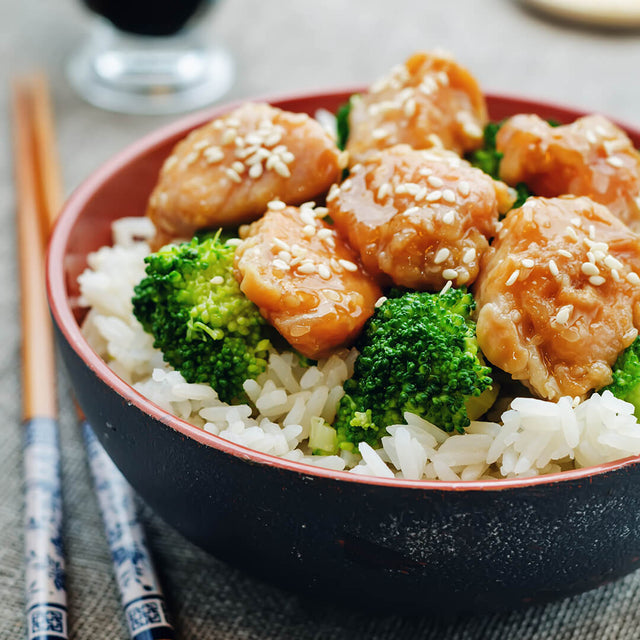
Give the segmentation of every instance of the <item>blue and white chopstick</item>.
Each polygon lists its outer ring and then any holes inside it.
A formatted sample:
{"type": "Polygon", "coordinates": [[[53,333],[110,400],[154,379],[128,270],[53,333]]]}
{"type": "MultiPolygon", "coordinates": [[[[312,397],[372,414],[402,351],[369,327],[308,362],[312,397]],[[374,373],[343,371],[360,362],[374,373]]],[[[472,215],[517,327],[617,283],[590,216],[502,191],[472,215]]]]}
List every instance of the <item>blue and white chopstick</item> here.
{"type": "Polygon", "coordinates": [[[173,629],[168,620],[165,600],[160,587],[145,540],[143,528],[136,514],[133,491],[100,444],[88,423],[84,420],[82,427],[91,471],[109,545],[127,624],[132,640],[170,640],[174,638],[173,629]]]}
{"type": "Polygon", "coordinates": [[[61,532],[62,524],[62,506],[60,480],[60,455],[58,441],[58,427],[54,419],[36,417],[25,421],[24,466],[25,498],[25,574],[27,630],[27,640],[61,639],[68,638],[64,558],[61,532]]]}
{"type": "Polygon", "coordinates": [[[39,210],[39,183],[36,155],[34,151],[37,114],[34,95],[42,85],[32,79],[15,81],[13,89],[13,107],[15,146],[15,173],[18,209],[17,222],[21,295],[20,303],[22,324],[22,373],[24,445],[23,456],[25,495],[24,517],[26,622],[28,640],[64,639],[68,637],[64,561],[61,529],[62,523],[60,460],[55,392],[55,358],[44,284],[44,261],[39,210]]]}

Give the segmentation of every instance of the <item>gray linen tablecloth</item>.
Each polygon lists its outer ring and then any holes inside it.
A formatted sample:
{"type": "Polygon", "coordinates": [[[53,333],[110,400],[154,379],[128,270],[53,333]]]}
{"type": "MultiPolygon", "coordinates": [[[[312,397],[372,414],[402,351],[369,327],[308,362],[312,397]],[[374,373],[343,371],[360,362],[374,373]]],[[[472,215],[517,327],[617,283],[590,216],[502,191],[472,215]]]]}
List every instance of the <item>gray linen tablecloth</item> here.
{"type": "MultiPolygon", "coordinates": [[[[485,90],[563,102],[640,126],[640,36],[633,32],[597,31],[549,21],[511,0],[356,0],[351,2],[295,0],[223,0],[211,16],[211,37],[226,41],[237,62],[237,79],[228,99],[303,90],[368,83],[416,49],[440,47],[450,50],[476,75],[485,90]]],[[[192,546],[141,504],[144,524],[169,599],[179,638],[218,639],[348,639],[435,638],[466,639],[627,639],[640,637],[640,574],[636,573],[597,590],[556,603],[510,613],[441,621],[418,615],[414,618],[370,615],[313,602],[259,582],[192,546]]],[[[0,638],[23,638],[22,489],[19,366],[20,331],[15,246],[15,204],[10,157],[11,135],[8,107],[10,77],[13,73],[42,66],[52,81],[66,191],[70,191],[107,158],[132,141],[170,119],[111,114],[84,104],[70,89],[64,75],[65,60],[86,32],[90,18],[75,0],[0,0],[0,139],[2,143],[0,181],[0,267],[3,283],[0,287],[0,396],[3,420],[0,459],[0,638]]],[[[59,384],[62,431],[65,518],[71,638],[126,638],[126,633],[101,522],[92,490],[65,372],[60,365],[59,384]]]]}

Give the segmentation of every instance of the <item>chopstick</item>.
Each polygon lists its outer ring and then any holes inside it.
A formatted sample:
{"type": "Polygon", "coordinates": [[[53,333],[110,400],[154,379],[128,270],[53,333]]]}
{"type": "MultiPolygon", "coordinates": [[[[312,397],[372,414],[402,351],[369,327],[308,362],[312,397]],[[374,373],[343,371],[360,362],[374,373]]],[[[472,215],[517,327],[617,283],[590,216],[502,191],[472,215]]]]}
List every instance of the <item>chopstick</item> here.
{"type": "Polygon", "coordinates": [[[30,96],[30,83],[25,80],[16,80],[13,86],[12,108],[15,126],[14,164],[17,192],[18,219],[17,223],[23,336],[22,345],[22,370],[24,446],[25,522],[25,589],[28,640],[54,637],[67,638],[67,603],[61,530],[62,522],[59,440],[55,394],[55,366],[52,331],[47,318],[48,313],[44,284],[44,264],[37,196],[38,190],[35,164],[33,131],[31,125],[33,114],[30,96]]]}
{"type": "MultiPolygon", "coordinates": [[[[44,248],[62,201],[60,172],[55,151],[55,139],[51,104],[46,80],[41,73],[15,82],[14,114],[16,119],[16,175],[18,187],[18,221],[22,279],[23,303],[23,383],[25,391],[25,424],[42,423],[42,415],[57,435],[55,392],[55,366],[52,336],[44,290],[44,248]],[[42,352],[32,349],[39,335],[38,349],[46,351],[46,376],[42,378],[42,352]],[[29,229],[38,231],[35,243],[30,243],[29,229]]],[[[130,637],[135,640],[174,640],[174,631],[167,619],[167,609],[145,540],[144,532],[135,511],[133,491],[103,449],[87,421],[82,418],[82,428],[92,476],[109,544],[130,637]]],[[[48,463],[54,459],[50,445],[47,459],[29,455],[29,469],[38,474],[55,466],[57,480],[55,521],[57,526],[55,539],[60,540],[61,513],[60,508],[59,452],[56,439],[55,451],[58,457],[54,465],[48,463]]],[[[45,581],[48,569],[45,559],[52,549],[43,550],[44,540],[32,545],[28,539],[27,554],[38,558],[37,562],[27,563],[28,579],[37,584],[45,581]]],[[[32,612],[51,605],[27,596],[28,638],[44,638],[40,631],[51,616],[33,618],[32,612]]],[[[43,516],[42,500],[34,503],[27,516],[27,522],[38,521],[43,516]]],[[[65,619],[59,628],[46,630],[47,637],[66,638],[66,609],[65,619]]],[[[64,560],[58,543],[56,561],[63,567],[64,560]]],[[[57,603],[61,612],[63,603],[57,603]]]]}

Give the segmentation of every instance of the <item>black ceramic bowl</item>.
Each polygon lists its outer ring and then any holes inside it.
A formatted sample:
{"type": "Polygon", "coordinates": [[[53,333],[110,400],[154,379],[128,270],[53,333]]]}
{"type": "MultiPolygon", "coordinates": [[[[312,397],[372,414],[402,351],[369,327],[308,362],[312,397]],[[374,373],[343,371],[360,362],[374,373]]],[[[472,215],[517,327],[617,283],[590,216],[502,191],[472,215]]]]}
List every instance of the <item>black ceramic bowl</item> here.
{"type": "MultiPolygon", "coordinates": [[[[77,276],[85,267],[87,254],[110,242],[110,224],[115,217],[141,215],[162,162],[177,141],[191,129],[226,110],[221,108],[185,119],[132,145],[92,175],[68,200],[53,235],[48,256],[48,293],[58,341],[79,401],[106,450],[142,498],[185,537],[215,555],[266,580],[292,590],[335,601],[428,613],[495,610],[548,600],[590,589],[634,570],[640,559],[640,461],[636,457],[596,467],[528,479],[462,482],[387,480],[329,471],[255,452],[207,433],[161,410],[116,376],[92,350],[79,331],[83,312],[77,305],[77,276]]],[[[545,104],[495,96],[487,98],[493,120],[519,112],[532,112],[562,122],[572,121],[582,113],[545,104]]],[[[350,94],[343,92],[308,95],[273,102],[281,108],[313,114],[320,106],[334,111],[350,94]]],[[[640,146],[640,132],[629,131],[635,144],[640,146]]]]}

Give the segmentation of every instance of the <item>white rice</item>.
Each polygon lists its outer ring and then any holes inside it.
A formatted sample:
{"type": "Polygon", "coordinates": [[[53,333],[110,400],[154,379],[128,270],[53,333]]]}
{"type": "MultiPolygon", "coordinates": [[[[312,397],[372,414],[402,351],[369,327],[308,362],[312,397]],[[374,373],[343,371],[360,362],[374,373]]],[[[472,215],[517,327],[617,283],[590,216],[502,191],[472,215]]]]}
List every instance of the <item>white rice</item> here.
{"type": "Polygon", "coordinates": [[[164,362],[161,353],[152,346],[153,341],[133,316],[131,301],[134,286],[144,277],[144,257],[149,251],[147,241],[155,232],[148,218],[121,219],[114,225],[114,246],[102,248],[88,258],[88,268],[80,277],[81,303],[90,309],[83,327],[84,336],[111,368],[143,395],[167,411],[218,437],[266,453],[335,470],[349,470],[355,474],[411,479],[468,480],[532,476],[595,465],[640,454],[640,428],[633,414],[633,406],[614,397],[610,392],[596,393],[580,404],[567,396],[556,403],[530,398],[515,398],[498,423],[474,421],[463,434],[447,434],[416,414],[404,413],[405,424],[389,426],[378,450],[362,442],[357,453],[347,452],[330,456],[312,455],[307,444],[313,418],[319,417],[331,424],[343,391],[342,384],[352,373],[357,350],[344,350],[310,367],[302,367],[293,352],[271,353],[266,371],[256,380],[245,380],[244,388],[250,404],[230,406],[220,401],[214,389],[204,384],[191,384],[164,362]]]}

